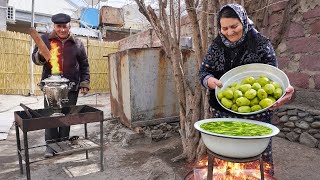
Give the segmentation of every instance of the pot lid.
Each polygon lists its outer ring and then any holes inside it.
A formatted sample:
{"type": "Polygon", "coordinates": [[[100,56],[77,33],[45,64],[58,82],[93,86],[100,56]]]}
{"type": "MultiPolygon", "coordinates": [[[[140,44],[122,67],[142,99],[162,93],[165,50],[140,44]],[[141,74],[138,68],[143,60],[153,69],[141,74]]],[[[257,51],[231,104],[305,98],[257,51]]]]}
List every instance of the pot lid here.
{"type": "Polygon", "coordinates": [[[64,83],[69,82],[69,79],[63,77],[59,75],[53,75],[43,80],[42,81],[42,82],[49,83],[55,82],[60,83],[64,83]]]}

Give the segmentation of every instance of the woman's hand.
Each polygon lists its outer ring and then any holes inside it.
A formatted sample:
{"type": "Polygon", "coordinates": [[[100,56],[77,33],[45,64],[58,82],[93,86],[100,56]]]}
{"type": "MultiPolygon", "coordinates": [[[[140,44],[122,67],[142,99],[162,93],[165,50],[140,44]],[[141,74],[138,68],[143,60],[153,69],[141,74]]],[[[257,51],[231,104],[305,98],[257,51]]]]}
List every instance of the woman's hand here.
{"type": "Polygon", "coordinates": [[[294,92],[294,88],[290,85],[286,88],[286,92],[285,96],[278,100],[274,105],[269,108],[271,110],[273,110],[281,106],[286,102],[290,100],[291,100],[292,97],[294,92]]]}
{"type": "Polygon", "coordinates": [[[222,82],[217,79],[213,77],[210,77],[208,80],[208,87],[212,89],[215,89],[217,87],[215,86],[222,87],[222,82]]]}

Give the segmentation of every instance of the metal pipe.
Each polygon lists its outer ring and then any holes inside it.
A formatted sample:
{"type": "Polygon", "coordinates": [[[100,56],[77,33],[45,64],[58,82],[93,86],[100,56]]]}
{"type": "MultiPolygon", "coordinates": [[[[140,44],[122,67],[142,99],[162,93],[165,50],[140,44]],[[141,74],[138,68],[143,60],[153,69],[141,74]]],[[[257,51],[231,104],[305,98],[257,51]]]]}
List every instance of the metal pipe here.
{"type": "MultiPolygon", "coordinates": [[[[34,73],[33,69],[33,65],[32,56],[34,44],[33,40],[30,36],[30,90],[29,94],[32,95],[34,95],[34,78],[33,73],[34,73]]],[[[32,6],[31,21],[31,27],[34,27],[34,0],[32,0],[32,6]]]]}
{"type": "Polygon", "coordinates": [[[35,111],[22,103],[20,103],[20,105],[25,111],[29,117],[30,118],[32,118],[32,114],[34,114],[36,117],[37,118],[41,117],[43,115],[40,114],[36,111],[35,111]]]}

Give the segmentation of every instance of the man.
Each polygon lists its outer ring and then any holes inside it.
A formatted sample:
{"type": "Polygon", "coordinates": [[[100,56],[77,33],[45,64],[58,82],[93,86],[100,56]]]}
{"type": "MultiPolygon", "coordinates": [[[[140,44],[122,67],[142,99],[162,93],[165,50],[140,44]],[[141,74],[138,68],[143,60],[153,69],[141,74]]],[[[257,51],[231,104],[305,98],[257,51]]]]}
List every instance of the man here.
{"type": "MultiPolygon", "coordinates": [[[[61,75],[66,78],[70,80],[69,86],[72,86],[68,94],[69,101],[63,104],[63,106],[76,105],[79,91],[85,95],[89,91],[90,85],[89,65],[88,60],[84,46],[80,39],[75,38],[70,31],[71,26],[70,23],[71,18],[68,14],[58,13],[60,14],[53,15],[51,19],[54,24],[54,29],[51,33],[42,35],[41,37],[49,49],[51,50],[50,43],[54,42],[59,48],[59,54],[58,59],[61,75]]],[[[47,144],[68,139],[69,138],[70,126],[64,127],[45,129],[45,139],[47,144]]],[[[37,47],[35,47],[32,56],[33,62],[37,65],[43,65],[42,80],[48,78],[51,74],[51,67],[50,63],[46,61],[37,47]]],[[[44,155],[46,158],[54,156],[54,152],[48,145],[44,155]]],[[[49,105],[45,99],[44,103],[45,109],[49,105]]],[[[44,83],[39,83],[40,88],[42,89],[44,83]]]]}

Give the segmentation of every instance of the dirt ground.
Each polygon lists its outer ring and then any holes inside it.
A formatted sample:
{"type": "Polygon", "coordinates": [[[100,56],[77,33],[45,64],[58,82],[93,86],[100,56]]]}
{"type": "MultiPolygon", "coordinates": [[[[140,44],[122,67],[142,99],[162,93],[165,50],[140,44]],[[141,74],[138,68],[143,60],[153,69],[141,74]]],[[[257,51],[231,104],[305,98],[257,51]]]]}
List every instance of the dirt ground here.
{"type": "MultiPolygon", "coordinates": [[[[31,164],[31,178],[37,180],[50,180],[71,179],[88,180],[90,179],[101,180],[178,180],[182,179],[193,169],[193,164],[184,161],[176,162],[170,160],[182,152],[180,138],[178,135],[156,142],[144,137],[137,142],[130,145],[123,143],[123,141],[112,141],[110,138],[109,128],[106,124],[104,127],[105,135],[105,149],[104,153],[105,161],[105,170],[100,173],[99,164],[99,151],[89,151],[89,159],[85,159],[85,153],[79,153],[61,157],[57,157],[31,164]]],[[[320,179],[320,150],[315,148],[310,148],[306,146],[283,139],[279,137],[273,137],[273,153],[275,169],[275,178],[282,180],[316,180],[320,179]]],[[[20,176],[16,147],[15,129],[11,128],[7,140],[0,141],[0,179],[13,180],[19,180],[26,179],[25,174],[20,176]]],[[[28,132],[29,142],[29,146],[34,145],[41,145],[44,141],[44,130],[28,132]]],[[[89,136],[93,141],[98,141],[99,135],[99,123],[88,124],[88,130],[89,136]]],[[[30,150],[31,160],[37,160],[42,159],[44,147],[30,150]]],[[[83,126],[77,125],[71,127],[71,135],[83,135],[83,126]]],[[[126,127],[116,125],[121,129],[128,130],[126,127]]]]}

